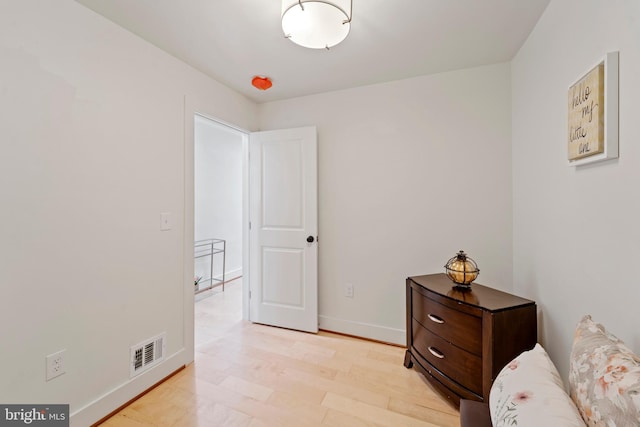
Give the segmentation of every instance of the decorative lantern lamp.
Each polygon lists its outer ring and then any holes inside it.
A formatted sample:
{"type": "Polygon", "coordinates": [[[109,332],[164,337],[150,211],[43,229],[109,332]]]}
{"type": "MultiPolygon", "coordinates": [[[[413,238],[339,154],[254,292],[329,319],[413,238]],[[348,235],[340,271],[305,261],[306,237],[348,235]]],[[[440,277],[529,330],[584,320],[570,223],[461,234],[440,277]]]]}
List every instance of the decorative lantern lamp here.
{"type": "Polygon", "coordinates": [[[463,250],[460,250],[457,255],[447,261],[445,268],[446,274],[457,286],[464,287],[469,287],[473,281],[479,276],[479,270],[475,261],[469,257],[467,255],[463,250]]]}

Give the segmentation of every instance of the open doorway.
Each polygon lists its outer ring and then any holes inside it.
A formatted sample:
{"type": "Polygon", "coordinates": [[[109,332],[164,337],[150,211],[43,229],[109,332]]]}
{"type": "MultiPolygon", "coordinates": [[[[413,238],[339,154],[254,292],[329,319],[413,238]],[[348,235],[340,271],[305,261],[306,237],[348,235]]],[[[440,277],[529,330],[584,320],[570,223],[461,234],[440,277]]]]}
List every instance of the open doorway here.
{"type": "Polygon", "coordinates": [[[247,138],[246,133],[211,119],[196,114],[194,118],[194,247],[195,343],[196,347],[216,336],[216,328],[225,329],[229,323],[242,318],[242,288],[244,237],[243,230],[245,145],[247,138]]]}

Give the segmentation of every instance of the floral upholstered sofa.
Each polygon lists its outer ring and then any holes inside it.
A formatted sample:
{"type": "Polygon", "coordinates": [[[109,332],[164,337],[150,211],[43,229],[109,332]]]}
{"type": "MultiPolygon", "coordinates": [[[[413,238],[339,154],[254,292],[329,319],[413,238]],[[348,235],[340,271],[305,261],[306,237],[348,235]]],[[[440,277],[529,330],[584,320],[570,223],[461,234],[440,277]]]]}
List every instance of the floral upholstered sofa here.
{"type": "Polygon", "coordinates": [[[569,389],[568,394],[556,368],[541,345],[537,344],[535,348],[520,355],[503,368],[493,383],[488,404],[462,400],[460,406],[462,427],[526,427],[530,426],[571,427],[625,427],[640,426],[640,358],[635,354],[618,338],[593,321],[590,316],[585,316],[579,322],[576,329],[570,358],[569,389]]]}

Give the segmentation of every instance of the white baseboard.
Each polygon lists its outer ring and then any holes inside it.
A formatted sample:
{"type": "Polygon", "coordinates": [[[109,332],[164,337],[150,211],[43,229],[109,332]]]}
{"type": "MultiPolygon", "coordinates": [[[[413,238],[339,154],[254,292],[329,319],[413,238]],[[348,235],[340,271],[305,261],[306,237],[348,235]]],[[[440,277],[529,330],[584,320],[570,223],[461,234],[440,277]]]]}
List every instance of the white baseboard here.
{"type": "MultiPolygon", "coordinates": [[[[239,267],[225,270],[225,281],[227,281],[243,276],[243,271],[242,266],[239,267]]],[[[215,282],[219,283],[222,279],[222,274],[216,271],[214,274],[213,279],[214,277],[215,282]]],[[[208,278],[207,281],[208,283],[208,278]]]]}
{"type": "Polygon", "coordinates": [[[364,338],[379,341],[400,345],[406,345],[406,329],[398,329],[365,323],[352,321],[323,315],[319,315],[319,325],[320,329],[341,333],[364,338]]]}
{"type": "MultiPolygon", "coordinates": [[[[243,273],[242,267],[241,267],[230,270],[226,270],[225,273],[225,281],[228,281],[235,278],[242,277],[243,273]]],[[[222,280],[222,275],[220,274],[218,275],[214,275],[214,277],[218,280],[222,280]]]]}
{"type": "Polygon", "coordinates": [[[92,402],[70,414],[70,427],[85,427],[90,426],[100,420],[131,400],[143,393],[150,388],[190,362],[186,360],[187,356],[187,352],[183,349],[158,365],[139,375],[129,380],[92,402]]]}

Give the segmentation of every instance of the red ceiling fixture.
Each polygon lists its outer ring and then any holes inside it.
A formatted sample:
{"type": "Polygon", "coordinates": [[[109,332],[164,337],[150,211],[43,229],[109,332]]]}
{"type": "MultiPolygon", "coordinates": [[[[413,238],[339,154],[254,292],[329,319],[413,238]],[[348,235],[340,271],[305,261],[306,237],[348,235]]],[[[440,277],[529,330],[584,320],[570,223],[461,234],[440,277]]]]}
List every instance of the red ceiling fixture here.
{"type": "Polygon", "coordinates": [[[272,82],[270,78],[268,77],[255,76],[252,80],[252,85],[258,89],[263,91],[268,89],[272,87],[272,82]]]}

